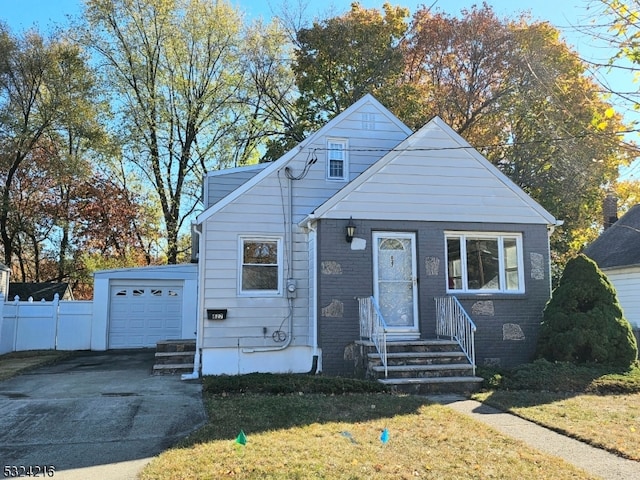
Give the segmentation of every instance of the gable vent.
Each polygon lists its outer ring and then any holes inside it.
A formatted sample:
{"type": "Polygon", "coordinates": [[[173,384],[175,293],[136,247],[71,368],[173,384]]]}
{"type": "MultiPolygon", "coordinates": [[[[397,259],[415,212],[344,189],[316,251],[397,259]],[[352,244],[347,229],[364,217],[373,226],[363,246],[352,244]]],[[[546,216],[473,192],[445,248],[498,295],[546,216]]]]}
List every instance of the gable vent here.
{"type": "Polygon", "coordinates": [[[375,130],[376,128],[376,117],[375,113],[362,113],[362,129],[365,130],[375,130]]]}

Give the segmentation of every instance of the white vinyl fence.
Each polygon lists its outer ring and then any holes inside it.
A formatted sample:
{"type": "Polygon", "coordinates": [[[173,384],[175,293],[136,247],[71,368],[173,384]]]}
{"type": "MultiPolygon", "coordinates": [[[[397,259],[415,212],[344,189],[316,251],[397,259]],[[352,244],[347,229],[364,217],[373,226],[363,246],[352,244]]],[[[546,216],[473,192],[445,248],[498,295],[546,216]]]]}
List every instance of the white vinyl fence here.
{"type": "Polygon", "coordinates": [[[5,302],[0,292],[0,354],[16,351],[48,349],[65,350],[91,350],[91,338],[93,301],[60,301],[57,294],[52,302],[44,302],[22,301],[17,297],[13,301],[5,302]]]}

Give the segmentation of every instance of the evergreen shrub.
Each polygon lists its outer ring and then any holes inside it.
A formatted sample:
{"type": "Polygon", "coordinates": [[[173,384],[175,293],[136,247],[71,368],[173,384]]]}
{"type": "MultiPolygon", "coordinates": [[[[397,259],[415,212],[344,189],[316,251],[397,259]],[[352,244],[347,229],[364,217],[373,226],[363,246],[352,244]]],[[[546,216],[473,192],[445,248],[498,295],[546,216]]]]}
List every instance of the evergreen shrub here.
{"type": "Polygon", "coordinates": [[[592,362],[626,367],[632,365],[637,358],[638,348],[630,324],[624,317],[615,289],[593,260],[581,254],[568,262],[559,283],[545,309],[538,344],[538,357],[553,361],[581,363],[592,362]]]}

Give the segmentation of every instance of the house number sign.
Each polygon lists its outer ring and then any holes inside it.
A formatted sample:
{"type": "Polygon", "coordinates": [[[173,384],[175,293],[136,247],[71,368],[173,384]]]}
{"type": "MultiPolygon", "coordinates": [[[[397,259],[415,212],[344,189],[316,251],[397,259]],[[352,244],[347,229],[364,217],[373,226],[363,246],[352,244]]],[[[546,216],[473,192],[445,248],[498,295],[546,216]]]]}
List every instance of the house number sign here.
{"type": "Polygon", "coordinates": [[[207,309],[207,319],[210,320],[222,320],[226,319],[227,315],[227,309],[207,309]]]}

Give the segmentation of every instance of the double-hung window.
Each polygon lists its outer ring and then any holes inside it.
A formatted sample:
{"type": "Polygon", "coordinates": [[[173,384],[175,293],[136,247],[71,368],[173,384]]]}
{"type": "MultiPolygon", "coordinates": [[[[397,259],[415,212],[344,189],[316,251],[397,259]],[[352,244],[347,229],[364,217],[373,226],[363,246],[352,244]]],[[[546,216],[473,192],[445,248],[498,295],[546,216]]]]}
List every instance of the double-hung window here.
{"type": "Polygon", "coordinates": [[[281,242],[280,238],[254,237],[240,237],[239,291],[242,295],[277,295],[281,293],[281,273],[282,263],[281,242]]]}
{"type": "Polygon", "coordinates": [[[454,232],[447,232],[445,236],[446,242],[448,292],[469,292],[524,293],[522,238],[520,234],[501,233],[454,232]]]}
{"type": "Polygon", "coordinates": [[[328,139],[327,144],[327,180],[347,180],[348,170],[347,141],[343,139],[328,139]]]}

